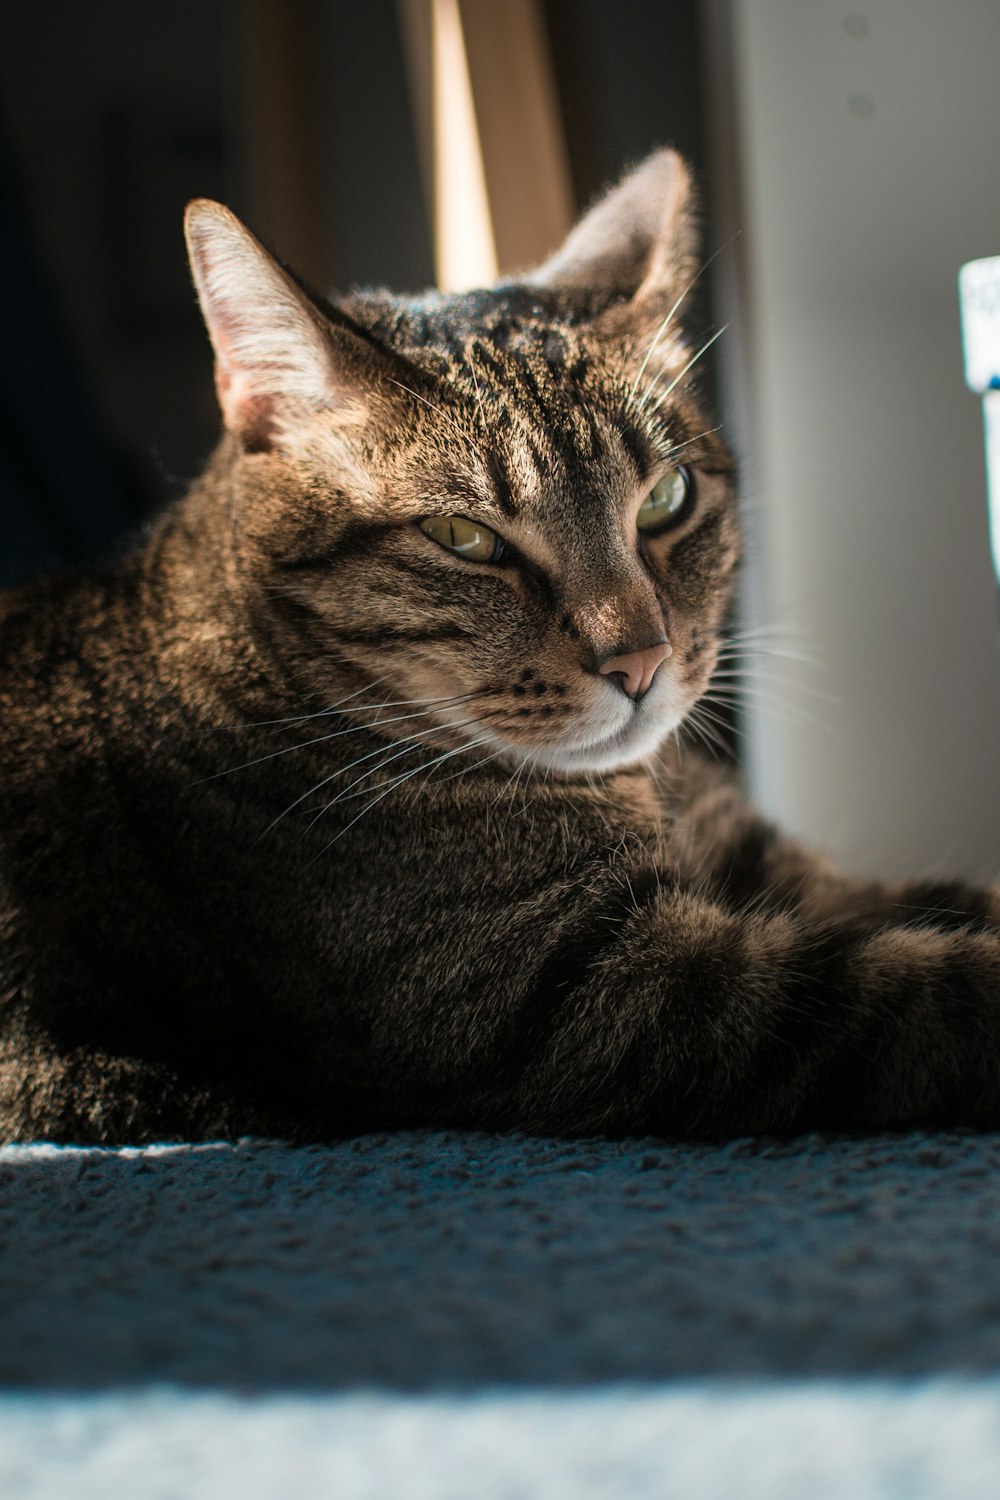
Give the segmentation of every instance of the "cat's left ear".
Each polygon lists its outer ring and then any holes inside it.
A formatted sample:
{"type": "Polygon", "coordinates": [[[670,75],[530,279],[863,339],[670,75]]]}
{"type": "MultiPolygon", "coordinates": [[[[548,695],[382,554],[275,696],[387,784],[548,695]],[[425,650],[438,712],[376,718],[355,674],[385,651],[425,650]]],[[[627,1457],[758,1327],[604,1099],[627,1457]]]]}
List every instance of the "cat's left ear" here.
{"type": "Polygon", "coordinates": [[[334,332],[306,294],[226,207],[202,198],[187,205],[185,231],[193,277],[215,355],[216,386],[225,425],[252,448],[270,448],[288,409],[328,409],[351,401],[352,392],[342,351],[333,347],[334,332]]]}
{"type": "Polygon", "coordinates": [[[652,332],[691,282],[697,271],[697,213],[691,176],[682,158],[672,149],[663,149],[650,156],[601,197],[572,230],[560,249],[526,279],[529,285],[552,288],[580,307],[582,316],[598,325],[598,331],[611,336],[652,332]]]}

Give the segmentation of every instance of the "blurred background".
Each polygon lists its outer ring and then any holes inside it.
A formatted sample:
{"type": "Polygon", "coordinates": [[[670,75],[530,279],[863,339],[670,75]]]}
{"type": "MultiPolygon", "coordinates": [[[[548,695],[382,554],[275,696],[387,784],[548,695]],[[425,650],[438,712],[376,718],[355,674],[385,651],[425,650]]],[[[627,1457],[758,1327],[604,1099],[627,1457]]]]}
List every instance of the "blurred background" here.
{"type": "Polygon", "coordinates": [[[1000,253],[1000,6],[989,0],[587,0],[91,0],[4,8],[0,68],[0,585],[107,554],[195,476],[214,442],[217,424],[209,355],[184,261],[180,215],[189,196],[220,197],[317,288],[467,286],[542,258],[599,188],[657,144],[672,143],[692,162],[703,192],[706,256],[718,253],[690,315],[695,337],[729,324],[705,383],[741,463],[750,547],[739,628],[747,630],[750,706],[741,711],[739,744],[755,794],[784,824],[858,871],[995,874],[1000,864],[1000,665],[988,540],[979,400],[964,389],[955,279],[964,260],[1000,253]]]}

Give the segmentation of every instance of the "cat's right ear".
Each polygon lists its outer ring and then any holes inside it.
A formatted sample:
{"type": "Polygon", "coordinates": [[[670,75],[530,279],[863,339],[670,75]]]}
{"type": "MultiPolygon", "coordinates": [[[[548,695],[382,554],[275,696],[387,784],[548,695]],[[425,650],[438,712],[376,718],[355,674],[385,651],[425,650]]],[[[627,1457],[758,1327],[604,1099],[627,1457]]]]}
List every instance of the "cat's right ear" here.
{"type": "Polygon", "coordinates": [[[697,272],[698,227],[692,179],[683,159],[670,147],[654,152],[601,197],[578,222],[558,251],[525,278],[529,284],[558,291],[571,306],[578,300],[586,319],[606,334],[651,334],[697,272]]]}
{"type": "Polygon", "coordinates": [[[344,399],[328,331],[309,299],[232,212],[217,202],[198,198],[188,205],[185,216],[185,232],[193,277],[215,355],[216,388],[226,427],[253,449],[273,447],[285,407],[327,409],[344,399]]]}

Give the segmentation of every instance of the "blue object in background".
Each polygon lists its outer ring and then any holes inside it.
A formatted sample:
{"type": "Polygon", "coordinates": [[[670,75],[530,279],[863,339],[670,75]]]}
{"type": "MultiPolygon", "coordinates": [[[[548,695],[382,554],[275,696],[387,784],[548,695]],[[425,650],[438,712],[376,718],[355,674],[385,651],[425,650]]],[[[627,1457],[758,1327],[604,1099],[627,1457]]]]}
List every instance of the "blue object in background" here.
{"type": "Polygon", "coordinates": [[[959,287],[966,382],[972,390],[982,395],[985,437],[986,471],[991,547],[995,573],[1000,582],[1000,256],[971,261],[962,266],[959,275],[959,287]]]}

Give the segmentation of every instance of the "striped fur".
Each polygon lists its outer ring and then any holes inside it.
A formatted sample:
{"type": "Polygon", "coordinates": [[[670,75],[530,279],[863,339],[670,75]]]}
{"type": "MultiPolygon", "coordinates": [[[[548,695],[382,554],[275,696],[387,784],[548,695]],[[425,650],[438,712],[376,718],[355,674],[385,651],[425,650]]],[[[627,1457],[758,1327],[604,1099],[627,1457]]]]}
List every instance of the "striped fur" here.
{"type": "Polygon", "coordinates": [[[731,776],[674,743],[714,668],[740,546],[728,455],[696,404],[697,348],[681,334],[680,310],[695,271],[690,186],[678,158],[664,151],[643,164],[588,215],[553,260],[520,280],[478,293],[405,299],[368,291],[326,305],[301,289],[224,209],[198,203],[187,221],[194,274],[214,347],[225,434],[203,477],[124,559],[97,575],[40,583],[0,602],[0,1137],[113,1142],[274,1132],[300,1140],[415,1123],[691,1135],[944,1122],[1000,1125],[1000,937],[996,895],[962,886],[859,885],[788,842],[745,805],[731,776]],[[420,521],[461,515],[504,539],[496,561],[468,562],[424,533],[420,521]],[[637,511],[658,479],[682,461],[691,483],[674,523],[657,536],[637,532],[637,511]],[[609,663],[664,642],[671,648],[644,698],[632,700],[609,663]]]}

